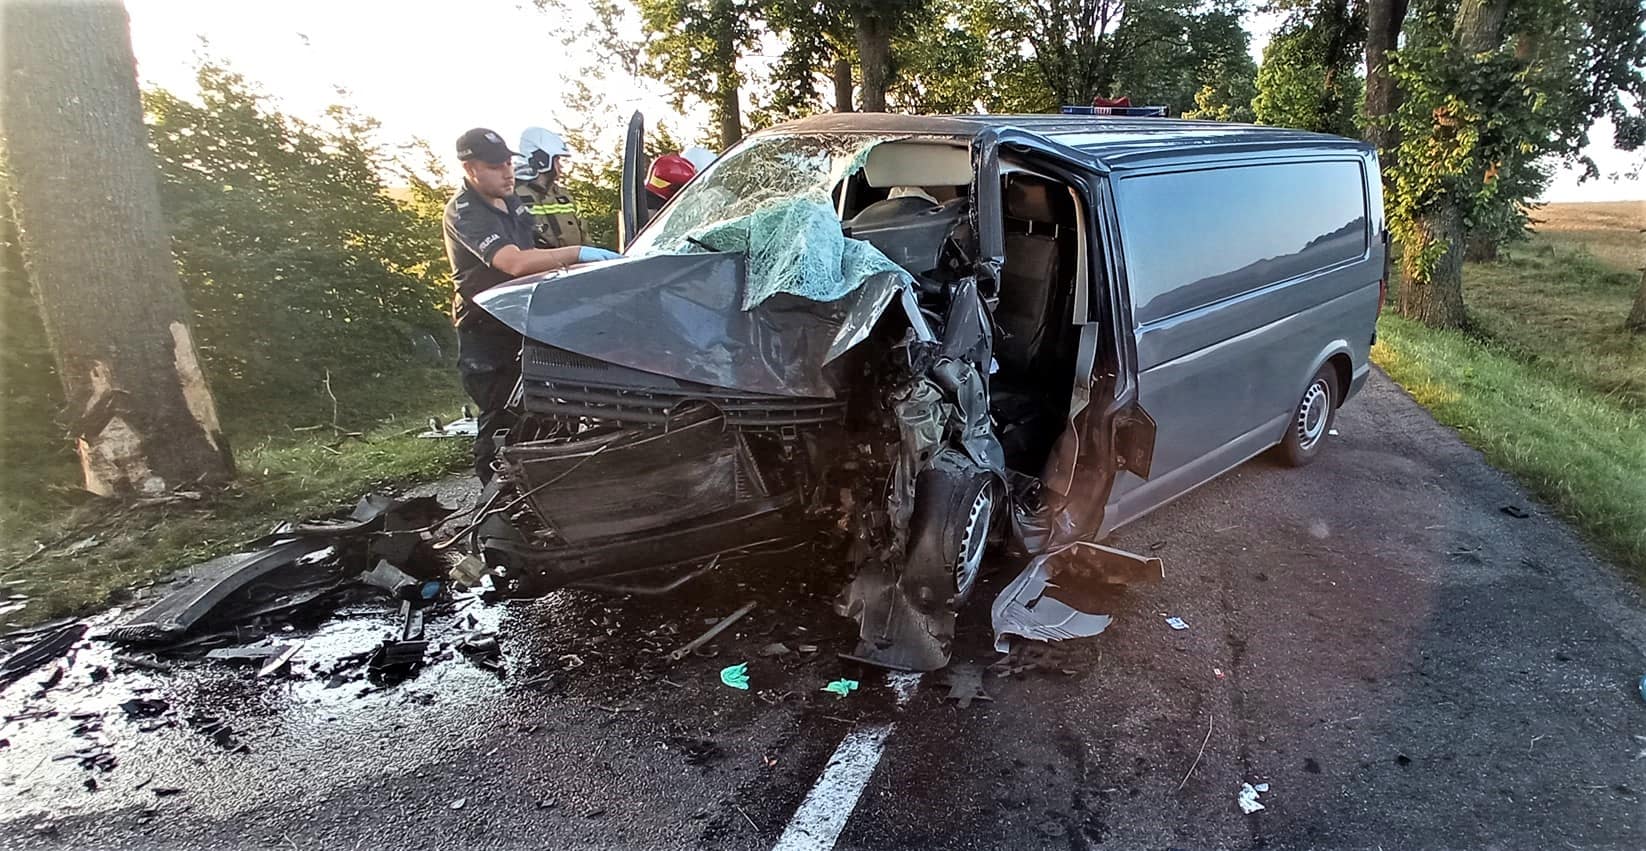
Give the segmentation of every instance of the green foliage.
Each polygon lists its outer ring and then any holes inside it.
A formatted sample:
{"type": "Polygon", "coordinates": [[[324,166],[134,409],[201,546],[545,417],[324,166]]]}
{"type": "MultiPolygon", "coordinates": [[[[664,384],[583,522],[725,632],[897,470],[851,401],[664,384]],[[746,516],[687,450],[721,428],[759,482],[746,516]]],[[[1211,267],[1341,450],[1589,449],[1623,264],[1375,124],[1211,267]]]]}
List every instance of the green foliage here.
{"type": "Polygon", "coordinates": [[[162,199],[185,292],[195,315],[196,334],[216,392],[226,408],[265,404],[285,396],[314,396],[324,374],[353,375],[403,361],[420,348],[435,352],[450,333],[444,314],[450,297],[449,270],[431,200],[404,205],[388,195],[382,176],[391,164],[369,141],[373,123],[342,110],[332,112],[333,128],[318,127],[274,112],[243,78],[220,67],[208,65],[199,70],[199,103],[156,89],[144,97],[162,176],[162,199]]]}
{"type": "MultiPolygon", "coordinates": [[[[28,469],[39,467],[65,468],[73,462],[64,427],[57,422],[64,404],[63,391],[35,297],[26,273],[9,202],[0,201],[0,467],[6,478],[21,476],[28,469]]],[[[0,199],[6,199],[4,175],[0,173],[0,199]]]]}
{"type": "Polygon", "coordinates": [[[1211,111],[1223,105],[1230,116],[1222,120],[1247,120],[1257,69],[1249,55],[1249,37],[1242,25],[1242,9],[1233,2],[1133,2],[1128,3],[1120,25],[1115,34],[1112,95],[1129,97],[1134,104],[1165,104],[1176,114],[1199,109],[1198,96],[1207,88],[1213,89],[1208,101],[1211,111]]]}
{"type": "Polygon", "coordinates": [[[1358,120],[1364,84],[1350,61],[1335,67],[1327,64],[1322,47],[1323,35],[1318,27],[1298,25],[1276,33],[1266,47],[1256,78],[1256,95],[1252,102],[1252,112],[1259,123],[1351,136],[1359,136],[1358,120]]]}
{"type": "Polygon", "coordinates": [[[637,0],[641,23],[651,36],[646,53],[648,70],[670,88],[677,109],[684,109],[688,100],[697,99],[708,103],[718,124],[741,123],[739,93],[744,81],[737,61],[756,43],[755,6],[752,0],[637,0]]]}
{"type": "Polygon", "coordinates": [[[1501,28],[1462,24],[1458,0],[1425,0],[1413,4],[1402,47],[1394,53],[1391,71],[1404,96],[1393,122],[1401,135],[1388,201],[1392,234],[1405,244],[1407,273],[1426,281],[1447,252],[1462,249],[1431,238],[1430,219],[1451,210],[1460,211],[1470,236],[1496,241],[1521,233],[1526,219],[1525,204],[1544,184],[1538,160],[1548,156],[1595,167],[1580,155],[1589,125],[1600,116],[1611,116],[1617,128],[1616,145],[1630,151],[1640,145],[1646,132],[1639,109],[1646,100],[1646,5],[1617,0],[1584,0],[1576,3],[1530,0],[1509,3],[1501,28]]]}
{"type": "Polygon", "coordinates": [[[988,50],[984,79],[992,85],[980,97],[1008,104],[1011,109],[1035,112],[1054,111],[1059,105],[1089,103],[1094,96],[1127,96],[1136,104],[1165,104],[1175,112],[1198,110],[1197,97],[1207,88],[1205,114],[1221,113],[1232,119],[1243,119],[1255,70],[1247,54],[1248,36],[1241,25],[1242,5],[1232,0],[983,0],[969,4],[971,26],[985,45],[1018,45],[1018,50],[988,50]]]}

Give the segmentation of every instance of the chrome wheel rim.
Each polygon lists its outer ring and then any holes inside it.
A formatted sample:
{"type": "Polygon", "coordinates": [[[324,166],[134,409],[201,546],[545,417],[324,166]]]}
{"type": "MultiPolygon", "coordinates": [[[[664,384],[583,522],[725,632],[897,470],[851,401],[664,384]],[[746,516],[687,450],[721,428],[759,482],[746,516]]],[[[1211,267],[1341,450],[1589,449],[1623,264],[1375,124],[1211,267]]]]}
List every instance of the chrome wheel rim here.
{"type": "Polygon", "coordinates": [[[963,599],[970,593],[979,575],[987,541],[989,521],[991,517],[994,499],[992,486],[986,486],[981,489],[968,508],[964,531],[960,542],[959,557],[955,567],[955,581],[957,598],[963,599]]]}
{"type": "Polygon", "coordinates": [[[1317,379],[1310,385],[1298,407],[1295,424],[1299,447],[1305,451],[1312,451],[1325,435],[1331,407],[1331,390],[1325,379],[1317,379]]]}

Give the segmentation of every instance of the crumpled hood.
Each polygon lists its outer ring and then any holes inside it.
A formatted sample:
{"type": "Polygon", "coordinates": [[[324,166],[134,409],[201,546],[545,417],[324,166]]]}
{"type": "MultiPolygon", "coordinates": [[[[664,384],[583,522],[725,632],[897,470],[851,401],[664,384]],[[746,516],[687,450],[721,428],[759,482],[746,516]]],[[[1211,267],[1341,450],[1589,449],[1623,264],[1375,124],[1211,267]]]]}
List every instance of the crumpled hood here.
{"type": "Polygon", "coordinates": [[[699,253],[624,258],[564,272],[538,274],[483,292],[475,300],[480,307],[529,339],[609,363],[722,388],[786,396],[834,398],[836,391],[824,367],[862,339],[891,299],[907,285],[907,274],[886,272],[870,276],[862,285],[836,301],[818,302],[784,293],[768,297],[752,310],[742,310],[747,283],[746,262],[741,253],[699,253]]]}

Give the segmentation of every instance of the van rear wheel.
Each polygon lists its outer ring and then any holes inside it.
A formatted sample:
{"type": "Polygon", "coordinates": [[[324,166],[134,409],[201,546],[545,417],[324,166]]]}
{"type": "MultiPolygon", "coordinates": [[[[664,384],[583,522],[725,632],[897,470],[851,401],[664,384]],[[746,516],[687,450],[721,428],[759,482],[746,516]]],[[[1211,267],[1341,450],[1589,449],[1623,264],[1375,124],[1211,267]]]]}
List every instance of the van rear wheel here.
{"type": "Polygon", "coordinates": [[[1320,453],[1333,423],[1340,394],[1336,371],[1332,365],[1326,363],[1313,377],[1292,414],[1285,435],[1276,452],[1287,465],[1301,467],[1312,462],[1320,453]]]}

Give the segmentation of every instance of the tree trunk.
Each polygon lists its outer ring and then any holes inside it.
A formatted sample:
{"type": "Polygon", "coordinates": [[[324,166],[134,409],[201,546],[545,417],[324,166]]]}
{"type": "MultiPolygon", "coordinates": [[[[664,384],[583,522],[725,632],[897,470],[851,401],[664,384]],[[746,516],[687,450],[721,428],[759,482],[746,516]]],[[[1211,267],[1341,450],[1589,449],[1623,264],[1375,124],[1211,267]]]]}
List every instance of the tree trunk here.
{"type": "Polygon", "coordinates": [[[1508,8],[1508,0],[1462,0],[1454,20],[1454,37],[1464,52],[1470,56],[1495,49],[1500,45],[1502,38],[1501,34],[1508,8]]]}
{"type": "Polygon", "coordinates": [[[842,57],[835,60],[833,68],[833,76],[835,104],[834,111],[842,113],[854,111],[853,102],[854,88],[851,63],[849,58],[842,57]]]}
{"type": "Polygon", "coordinates": [[[1629,315],[1626,321],[1626,326],[1632,334],[1646,334],[1646,268],[1642,268],[1640,284],[1629,315]]]}
{"type": "Polygon", "coordinates": [[[102,495],[154,493],[198,482],[221,482],[233,476],[232,458],[218,423],[214,402],[200,367],[160,205],[156,165],[146,139],[125,10],[118,2],[15,0],[0,5],[0,72],[0,126],[4,126],[12,202],[29,277],[33,280],[69,407],[87,489],[102,495]]]}
{"type": "Polygon", "coordinates": [[[1416,223],[1419,235],[1413,244],[1404,245],[1402,257],[1402,283],[1399,296],[1399,314],[1433,327],[1462,328],[1466,322],[1462,290],[1462,272],[1465,232],[1463,210],[1455,202],[1442,209],[1419,217],[1416,223]],[[1428,247],[1435,245],[1445,246],[1445,253],[1426,274],[1417,265],[1418,259],[1428,247]]]}
{"type": "Polygon", "coordinates": [[[859,14],[855,23],[855,29],[861,72],[861,112],[886,112],[886,93],[890,83],[890,36],[884,22],[876,14],[859,14]]]}
{"type": "MultiPolygon", "coordinates": [[[[1403,245],[1403,284],[1400,299],[1400,314],[1435,327],[1460,328],[1466,323],[1462,285],[1462,269],[1466,248],[1464,199],[1454,187],[1441,196],[1429,211],[1417,216],[1415,244],[1403,245]],[[1436,246],[1444,250],[1432,269],[1424,270],[1419,265],[1424,254],[1430,253],[1436,246]]],[[[1454,20],[1453,38],[1462,54],[1458,59],[1471,64],[1476,56],[1500,46],[1508,0],[1462,0],[1454,20]]],[[[1484,172],[1470,176],[1470,185],[1479,185],[1484,179],[1484,172]]]]}
{"type": "Polygon", "coordinates": [[[726,150],[742,138],[741,110],[739,76],[736,65],[738,56],[738,49],[733,24],[736,15],[727,0],[720,0],[714,12],[716,48],[715,58],[717,67],[714,106],[714,113],[720,128],[721,149],[726,150]]]}
{"type": "Polygon", "coordinates": [[[1408,0],[1369,0],[1365,56],[1367,71],[1365,87],[1366,139],[1377,148],[1384,173],[1388,173],[1393,166],[1400,141],[1398,132],[1392,125],[1393,116],[1399,105],[1400,94],[1389,71],[1387,53],[1396,49],[1408,6],[1408,0]]]}

